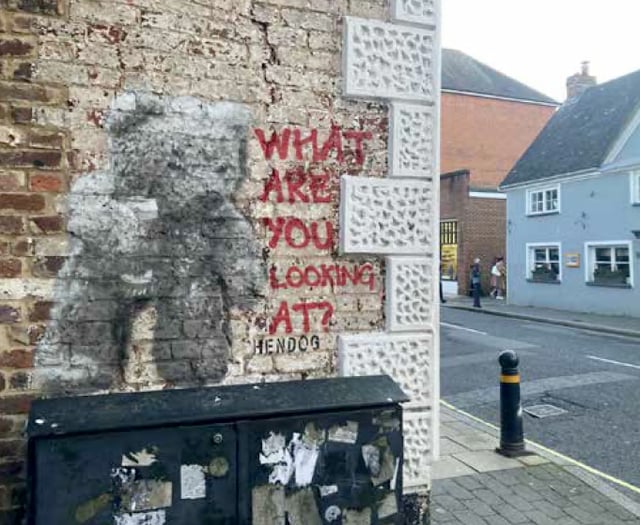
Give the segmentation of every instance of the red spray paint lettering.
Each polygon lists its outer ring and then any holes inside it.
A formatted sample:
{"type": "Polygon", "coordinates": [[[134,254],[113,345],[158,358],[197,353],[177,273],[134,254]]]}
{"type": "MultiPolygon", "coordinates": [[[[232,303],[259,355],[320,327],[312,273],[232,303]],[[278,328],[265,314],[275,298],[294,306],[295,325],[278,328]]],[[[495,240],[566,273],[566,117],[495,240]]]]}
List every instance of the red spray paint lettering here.
{"type": "MultiPolygon", "coordinates": [[[[253,130],[266,160],[273,160],[321,163],[329,160],[344,164],[347,160],[363,166],[365,159],[366,141],[372,140],[373,134],[367,131],[345,130],[333,124],[327,135],[321,138],[317,129],[306,131],[288,127],[272,132],[269,139],[263,129],[253,130]]],[[[335,194],[333,185],[338,178],[334,172],[322,169],[316,170],[298,166],[284,171],[273,169],[258,199],[263,202],[315,204],[327,204],[332,202],[335,194]]],[[[374,267],[368,263],[351,267],[338,264],[309,265],[305,267],[292,266],[280,275],[274,265],[269,274],[271,289],[283,289],[342,287],[349,285],[368,287],[372,292],[375,288],[374,267]]],[[[296,217],[263,217],[262,222],[267,231],[268,247],[274,249],[282,245],[298,250],[312,249],[321,250],[333,250],[335,233],[333,223],[328,220],[304,221],[296,217]]],[[[278,309],[269,326],[269,334],[283,333],[291,334],[293,330],[292,316],[296,318],[305,334],[318,324],[327,332],[336,308],[328,301],[302,301],[291,305],[286,301],[281,301],[278,309]]]]}
{"type": "Polygon", "coordinates": [[[305,249],[312,243],[315,248],[319,250],[329,250],[333,248],[334,244],[334,227],[331,221],[314,221],[308,224],[300,219],[293,217],[278,217],[274,219],[270,218],[263,218],[263,223],[268,230],[270,237],[268,244],[269,248],[273,249],[277,248],[282,241],[286,246],[296,249],[305,249]]]}
{"type": "Polygon", "coordinates": [[[317,312],[322,314],[320,321],[324,331],[328,331],[330,322],[333,316],[335,310],[333,305],[329,302],[325,301],[317,302],[300,302],[290,307],[287,301],[282,301],[278,310],[269,328],[270,335],[277,333],[282,324],[284,327],[284,332],[288,334],[293,333],[293,328],[291,318],[291,312],[302,314],[302,329],[305,334],[311,331],[311,319],[312,313],[317,312]]]}
{"type": "Polygon", "coordinates": [[[317,174],[310,171],[306,171],[301,167],[297,167],[286,171],[282,177],[279,170],[273,169],[271,174],[264,187],[263,193],[259,198],[260,201],[265,202],[271,200],[280,203],[287,202],[291,204],[298,202],[307,203],[331,203],[331,196],[328,192],[332,173],[328,172],[317,174]]]}
{"type": "Polygon", "coordinates": [[[323,264],[319,266],[311,265],[301,268],[295,265],[290,267],[282,277],[278,278],[276,266],[272,266],[269,273],[270,285],[272,289],[296,289],[304,287],[313,288],[329,287],[333,288],[346,286],[350,284],[357,286],[367,286],[371,291],[375,291],[375,278],[373,265],[369,263],[354,265],[352,269],[344,265],[336,264],[327,265],[323,264]]]}
{"type": "Polygon", "coordinates": [[[303,136],[303,131],[299,129],[284,128],[279,132],[273,131],[270,140],[266,136],[264,130],[258,128],[254,130],[266,159],[270,160],[277,154],[280,160],[288,160],[292,150],[296,161],[311,160],[315,163],[326,161],[333,153],[338,163],[343,163],[345,150],[344,144],[345,140],[354,151],[356,163],[362,165],[365,159],[364,147],[365,141],[370,140],[374,137],[371,132],[355,130],[342,130],[338,125],[333,125],[326,140],[320,143],[317,129],[312,129],[307,136],[303,136]]]}

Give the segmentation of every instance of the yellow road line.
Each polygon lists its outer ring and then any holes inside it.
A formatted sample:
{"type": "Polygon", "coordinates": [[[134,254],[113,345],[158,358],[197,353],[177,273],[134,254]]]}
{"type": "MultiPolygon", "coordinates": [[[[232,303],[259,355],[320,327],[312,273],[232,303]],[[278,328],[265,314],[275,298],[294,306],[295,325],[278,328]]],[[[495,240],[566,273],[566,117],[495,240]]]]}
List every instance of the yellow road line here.
{"type": "MultiPolygon", "coordinates": [[[[565,461],[581,468],[592,474],[596,475],[604,479],[620,486],[638,494],[640,494],[640,488],[622,480],[614,477],[578,461],[530,440],[525,439],[525,442],[536,447],[565,461]]],[[[442,405],[471,419],[495,430],[500,430],[500,428],[460,409],[441,399],[440,401],[442,405]]]]}

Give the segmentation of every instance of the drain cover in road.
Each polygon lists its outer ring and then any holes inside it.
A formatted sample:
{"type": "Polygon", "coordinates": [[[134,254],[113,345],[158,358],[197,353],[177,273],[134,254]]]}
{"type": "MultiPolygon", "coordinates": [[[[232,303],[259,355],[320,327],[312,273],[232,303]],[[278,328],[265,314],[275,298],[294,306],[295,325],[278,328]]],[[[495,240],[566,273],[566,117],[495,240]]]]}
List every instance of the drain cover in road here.
{"type": "Polygon", "coordinates": [[[537,405],[531,406],[524,408],[524,412],[525,412],[534,417],[539,418],[544,418],[559,415],[568,412],[561,408],[548,404],[543,404],[541,405],[537,405]]]}

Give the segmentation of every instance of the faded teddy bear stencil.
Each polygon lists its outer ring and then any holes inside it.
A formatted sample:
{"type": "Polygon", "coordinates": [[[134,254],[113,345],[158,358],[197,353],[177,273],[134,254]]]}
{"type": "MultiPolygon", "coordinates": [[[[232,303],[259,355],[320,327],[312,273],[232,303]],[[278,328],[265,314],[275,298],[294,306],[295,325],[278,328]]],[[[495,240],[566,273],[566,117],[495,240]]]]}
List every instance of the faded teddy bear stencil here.
{"type": "Polygon", "coordinates": [[[111,388],[122,382],[144,382],[144,378],[137,378],[133,361],[152,361],[160,380],[174,385],[220,381],[226,374],[231,338],[228,322],[230,308],[252,308],[266,281],[266,270],[251,225],[233,204],[231,198],[246,176],[246,150],[250,112],[242,105],[230,103],[209,103],[190,97],[161,97],[148,94],[124,93],[114,101],[106,125],[110,141],[110,169],[81,176],[74,184],[69,195],[69,216],[70,254],[55,283],[52,320],[36,351],[37,380],[49,390],[91,390],[111,388]]]}

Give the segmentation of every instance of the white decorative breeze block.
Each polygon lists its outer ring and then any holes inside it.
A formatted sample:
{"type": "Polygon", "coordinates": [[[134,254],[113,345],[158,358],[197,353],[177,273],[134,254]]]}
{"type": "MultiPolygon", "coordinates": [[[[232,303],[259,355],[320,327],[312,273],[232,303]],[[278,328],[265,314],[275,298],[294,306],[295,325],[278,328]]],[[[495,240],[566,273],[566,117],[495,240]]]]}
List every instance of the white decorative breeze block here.
{"type": "Polygon", "coordinates": [[[432,324],[432,307],[433,303],[432,292],[432,260],[425,257],[388,257],[386,271],[386,316],[387,330],[392,332],[405,331],[423,331],[429,329],[432,324]]]}
{"type": "Polygon", "coordinates": [[[432,413],[428,410],[413,411],[405,410],[403,416],[404,457],[403,483],[405,488],[430,485],[430,467],[432,456],[431,438],[432,432],[432,413]]]}
{"type": "Polygon", "coordinates": [[[365,19],[346,17],[345,36],[344,72],[346,97],[355,97],[394,99],[428,102],[434,102],[434,31],[386,23],[365,19]]]}
{"type": "Polygon", "coordinates": [[[344,335],[339,336],[339,372],[341,376],[365,376],[387,374],[398,384],[411,400],[411,405],[428,407],[432,407],[431,390],[432,379],[431,372],[433,339],[431,334],[407,334],[367,333],[366,334],[344,335]]]}
{"type": "Polygon", "coordinates": [[[341,192],[340,209],[341,213],[340,236],[341,253],[395,254],[422,255],[432,251],[432,196],[429,183],[424,181],[343,176],[341,180],[341,192]]]}
{"type": "Polygon", "coordinates": [[[432,178],[434,173],[434,139],[435,133],[433,108],[429,106],[398,103],[393,103],[390,109],[391,130],[390,135],[390,161],[392,177],[413,177],[432,178]]]}
{"type": "Polygon", "coordinates": [[[434,0],[393,0],[393,16],[395,20],[406,22],[430,26],[435,26],[436,22],[436,6],[434,0]]]}

